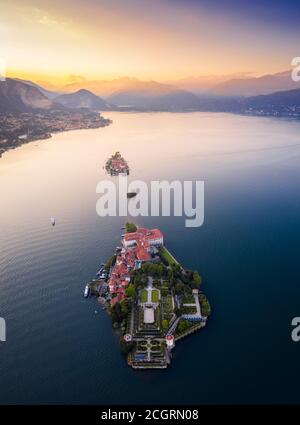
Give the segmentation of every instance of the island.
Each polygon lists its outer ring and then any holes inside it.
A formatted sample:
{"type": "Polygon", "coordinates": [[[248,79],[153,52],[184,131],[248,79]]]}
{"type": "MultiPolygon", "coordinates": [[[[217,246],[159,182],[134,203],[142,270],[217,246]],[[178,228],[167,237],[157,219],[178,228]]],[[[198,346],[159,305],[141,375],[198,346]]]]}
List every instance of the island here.
{"type": "Polygon", "coordinates": [[[121,236],[121,246],[116,247],[115,253],[102,265],[97,273],[97,278],[92,280],[89,284],[90,293],[96,296],[104,309],[110,314],[113,326],[119,333],[121,351],[127,356],[128,365],[135,369],[160,369],[167,368],[172,358],[172,351],[179,340],[204,327],[211,312],[211,308],[208,300],[201,289],[202,281],[201,277],[197,271],[184,269],[164,245],[164,237],[160,229],[141,228],[132,223],[126,223],[125,233],[121,236]]]}
{"type": "Polygon", "coordinates": [[[0,157],[6,151],[20,146],[23,144],[36,140],[49,139],[52,133],[72,130],[83,129],[97,128],[106,126],[110,124],[112,120],[106,119],[96,112],[85,109],[77,110],[66,109],[56,110],[44,110],[32,112],[22,112],[0,113],[1,128],[0,129],[0,157]]]}
{"type": "Polygon", "coordinates": [[[121,174],[125,175],[129,175],[129,167],[127,161],[121,156],[120,152],[115,152],[111,157],[107,159],[105,166],[106,171],[112,176],[115,176],[121,174]]]}

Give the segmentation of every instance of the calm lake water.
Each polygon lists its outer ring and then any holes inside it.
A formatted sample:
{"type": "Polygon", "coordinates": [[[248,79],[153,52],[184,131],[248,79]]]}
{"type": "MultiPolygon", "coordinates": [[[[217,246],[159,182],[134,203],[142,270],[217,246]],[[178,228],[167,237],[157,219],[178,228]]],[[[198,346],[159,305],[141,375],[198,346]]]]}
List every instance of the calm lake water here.
{"type": "Polygon", "coordinates": [[[57,134],[47,141],[34,142],[7,153],[0,159],[1,220],[0,225],[0,316],[7,320],[7,342],[0,344],[0,403],[177,403],[300,403],[300,345],[291,341],[291,319],[300,315],[299,253],[300,249],[300,123],[278,120],[221,114],[199,113],[178,114],[172,113],[104,113],[114,121],[110,127],[57,134]],[[117,150],[129,161],[132,179],[155,180],[205,180],[205,224],[198,229],[184,228],[184,218],[137,218],[140,225],[160,227],[165,236],[165,243],[185,267],[199,270],[203,277],[203,288],[211,302],[213,313],[205,329],[177,344],[172,364],[167,370],[142,372],[130,369],[119,351],[117,338],[112,331],[110,320],[93,299],[83,299],[83,290],[86,282],[95,275],[98,265],[108,257],[119,243],[123,218],[101,218],[96,215],[96,184],[106,176],[102,168],[107,157],[117,150]],[[58,224],[53,228],[49,220],[54,215],[58,224]]]}

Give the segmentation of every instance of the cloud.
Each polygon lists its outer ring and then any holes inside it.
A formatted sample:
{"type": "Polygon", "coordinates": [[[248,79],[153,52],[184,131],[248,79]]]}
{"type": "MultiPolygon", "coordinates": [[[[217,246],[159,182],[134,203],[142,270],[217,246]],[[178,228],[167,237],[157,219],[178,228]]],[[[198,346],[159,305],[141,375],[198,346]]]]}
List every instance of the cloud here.
{"type": "Polygon", "coordinates": [[[34,21],[35,21],[40,24],[51,28],[59,26],[65,26],[71,23],[71,21],[69,20],[59,18],[55,17],[52,15],[47,11],[36,8],[35,7],[33,11],[34,17],[34,21]]]}
{"type": "Polygon", "coordinates": [[[71,74],[69,74],[68,77],[68,82],[71,83],[79,83],[87,80],[83,77],[83,76],[71,74]]]}

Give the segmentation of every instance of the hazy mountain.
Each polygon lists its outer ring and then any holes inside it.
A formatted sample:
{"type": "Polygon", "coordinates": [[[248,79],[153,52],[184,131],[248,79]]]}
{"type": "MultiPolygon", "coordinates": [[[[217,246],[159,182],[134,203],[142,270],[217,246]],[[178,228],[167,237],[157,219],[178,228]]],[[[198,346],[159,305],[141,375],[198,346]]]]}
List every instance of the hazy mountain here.
{"type": "Polygon", "coordinates": [[[152,91],[127,91],[114,94],[107,98],[110,102],[118,106],[128,106],[145,109],[166,110],[172,110],[193,109],[197,108],[200,99],[195,95],[186,91],[174,89],[163,93],[152,91]]]}
{"type": "MultiPolygon", "coordinates": [[[[49,100],[34,83],[30,84],[24,81],[7,78],[5,82],[0,82],[0,112],[24,112],[39,109],[84,108],[96,110],[105,110],[116,109],[116,105],[122,107],[129,107],[142,110],[183,111],[191,110],[225,112],[246,112],[251,108],[258,111],[276,113],[281,113],[285,107],[293,109],[300,107],[300,89],[276,91],[270,94],[246,97],[239,96],[220,96],[208,94],[197,95],[186,90],[181,90],[173,86],[152,81],[144,82],[134,79],[121,79],[130,85],[130,89],[123,89],[113,93],[104,100],[86,89],[82,89],[70,94],[59,95],[53,100],[49,100]]],[[[267,76],[254,79],[257,84],[253,83],[252,90],[257,91],[262,81],[269,81],[268,90],[273,85],[277,86],[280,81],[287,85],[287,73],[282,73],[275,76],[267,76]]],[[[250,80],[246,79],[242,81],[247,85],[250,80]]],[[[117,84],[121,84],[120,78],[117,84]]],[[[106,89],[108,94],[108,85],[106,89]]]]}
{"type": "Polygon", "coordinates": [[[99,80],[87,81],[82,78],[75,82],[58,88],[54,91],[44,89],[43,85],[37,84],[31,81],[22,81],[38,88],[45,96],[52,100],[61,94],[69,93],[73,93],[83,89],[87,90],[105,99],[122,94],[138,94],[139,96],[154,97],[171,93],[180,90],[184,90],[196,94],[212,94],[218,96],[230,96],[241,97],[254,96],[262,94],[269,94],[278,91],[284,91],[292,89],[300,88],[300,83],[295,83],[291,78],[291,70],[279,73],[261,76],[262,77],[249,77],[250,73],[239,73],[217,76],[213,75],[190,77],[184,78],[163,83],[155,81],[143,81],[136,78],[123,77],[111,80],[99,80]]]}
{"type": "Polygon", "coordinates": [[[59,93],[55,91],[51,91],[46,89],[39,84],[36,83],[29,80],[23,80],[18,78],[14,78],[15,81],[19,81],[34,87],[38,88],[41,93],[45,95],[48,99],[52,100],[57,97],[60,93],[59,93]]]}
{"type": "Polygon", "coordinates": [[[300,89],[296,89],[287,91],[281,91],[277,92],[267,95],[263,95],[252,97],[245,99],[245,104],[249,107],[253,107],[257,108],[261,107],[280,106],[286,106],[291,107],[296,106],[300,106],[300,89]]]}
{"type": "Polygon", "coordinates": [[[226,82],[233,79],[242,79],[249,78],[250,73],[233,73],[235,74],[219,75],[193,76],[179,79],[175,80],[168,81],[168,84],[171,84],[181,89],[189,91],[195,94],[200,94],[207,93],[216,86],[221,83],[226,82]]]}
{"type": "Polygon", "coordinates": [[[187,91],[181,90],[174,86],[167,84],[159,83],[155,81],[142,81],[135,79],[124,79],[114,80],[112,88],[118,85],[120,90],[115,91],[110,95],[105,97],[107,101],[118,106],[128,106],[147,109],[170,109],[195,108],[198,102],[197,96],[187,91]]]}
{"type": "Polygon", "coordinates": [[[73,108],[88,108],[94,110],[105,110],[113,108],[110,104],[86,89],[81,89],[74,93],[61,95],[55,98],[55,102],[59,103],[66,107],[73,108]]]}
{"type": "Polygon", "coordinates": [[[194,110],[199,108],[200,102],[199,97],[194,94],[187,91],[181,90],[176,91],[160,96],[155,99],[151,100],[151,107],[155,109],[162,110],[160,109],[167,110],[187,110],[191,109],[194,110]]]}
{"type": "Polygon", "coordinates": [[[280,73],[253,78],[233,79],[219,84],[212,89],[211,88],[211,92],[217,95],[228,96],[253,96],[265,94],[269,94],[278,91],[284,91],[292,89],[300,88],[300,82],[297,83],[292,80],[291,75],[291,71],[286,71],[280,73]]]}
{"type": "Polygon", "coordinates": [[[77,91],[81,89],[86,89],[103,98],[107,98],[115,94],[125,92],[138,93],[141,95],[162,95],[178,89],[171,85],[161,83],[154,81],[142,81],[136,78],[122,77],[124,78],[117,78],[119,79],[109,80],[81,81],[64,86],[62,89],[65,92],[72,92],[77,91]]]}
{"type": "Polygon", "coordinates": [[[28,111],[34,109],[49,109],[54,106],[52,102],[45,95],[41,93],[39,89],[33,86],[26,83],[9,78],[4,81],[0,82],[0,112],[23,112],[28,111]]]}

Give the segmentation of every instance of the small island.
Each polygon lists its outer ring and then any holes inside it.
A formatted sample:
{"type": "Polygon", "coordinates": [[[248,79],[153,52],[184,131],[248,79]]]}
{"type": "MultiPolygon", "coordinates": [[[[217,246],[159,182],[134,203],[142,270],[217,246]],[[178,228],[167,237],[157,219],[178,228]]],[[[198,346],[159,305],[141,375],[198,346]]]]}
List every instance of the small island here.
{"type": "Polygon", "coordinates": [[[115,253],[101,266],[96,278],[89,283],[89,291],[96,296],[103,307],[110,314],[113,327],[119,331],[121,351],[127,355],[128,365],[135,369],[160,369],[167,368],[171,361],[173,350],[177,341],[194,332],[204,327],[211,312],[210,304],[201,289],[202,279],[198,272],[184,269],[164,245],[164,238],[162,232],[158,229],[139,228],[132,223],[127,223],[126,228],[121,240],[121,246],[116,248],[115,253]]]}
{"type": "Polygon", "coordinates": [[[120,152],[115,152],[111,157],[107,159],[105,166],[106,171],[112,176],[115,176],[121,174],[125,175],[129,175],[129,167],[127,161],[121,156],[120,152]]]}

